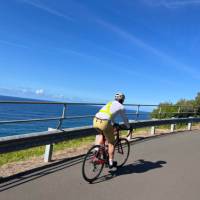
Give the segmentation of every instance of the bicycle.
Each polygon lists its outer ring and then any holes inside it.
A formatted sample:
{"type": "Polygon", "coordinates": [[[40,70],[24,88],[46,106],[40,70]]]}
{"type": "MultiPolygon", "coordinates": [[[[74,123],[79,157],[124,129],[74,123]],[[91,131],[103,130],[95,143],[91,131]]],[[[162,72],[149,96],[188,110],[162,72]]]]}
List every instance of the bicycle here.
{"type": "MultiPolygon", "coordinates": [[[[103,138],[103,145],[95,145],[90,148],[85,156],[82,167],[82,174],[83,178],[88,182],[91,183],[97,179],[101,173],[103,169],[103,168],[105,164],[107,168],[108,166],[109,161],[108,148],[108,144],[106,144],[106,140],[104,135],[103,138]]],[[[125,130],[120,128],[120,126],[116,127],[115,128],[115,136],[114,153],[114,157],[117,162],[117,168],[122,167],[126,162],[129,156],[130,150],[130,145],[129,141],[125,138],[122,138],[118,135],[120,134],[120,130],[125,130]]],[[[131,133],[132,135],[132,130],[129,130],[129,134],[125,137],[128,137],[131,133]]]]}

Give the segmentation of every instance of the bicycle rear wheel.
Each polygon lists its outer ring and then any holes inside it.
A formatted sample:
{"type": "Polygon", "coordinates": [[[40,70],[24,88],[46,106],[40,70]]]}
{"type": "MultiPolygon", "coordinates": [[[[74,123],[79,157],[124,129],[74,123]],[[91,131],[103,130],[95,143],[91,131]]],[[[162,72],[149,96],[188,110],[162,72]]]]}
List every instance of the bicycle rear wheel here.
{"type": "Polygon", "coordinates": [[[117,162],[117,166],[120,167],[122,167],[126,162],[129,156],[130,150],[130,145],[127,139],[123,138],[119,138],[119,139],[115,145],[114,148],[115,148],[114,153],[114,158],[117,162]]]}
{"type": "Polygon", "coordinates": [[[82,167],[82,172],[83,178],[87,181],[91,183],[92,182],[97,179],[101,172],[104,166],[105,160],[103,158],[104,151],[104,147],[103,147],[99,145],[96,145],[92,147],[91,148],[87,153],[84,159],[82,167]]]}

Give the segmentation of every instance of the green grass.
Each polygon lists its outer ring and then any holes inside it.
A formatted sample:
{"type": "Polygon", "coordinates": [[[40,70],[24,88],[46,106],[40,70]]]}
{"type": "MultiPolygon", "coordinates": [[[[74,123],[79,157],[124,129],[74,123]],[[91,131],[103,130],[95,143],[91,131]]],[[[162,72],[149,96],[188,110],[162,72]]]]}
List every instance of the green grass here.
{"type": "Polygon", "coordinates": [[[25,150],[14,152],[4,154],[0,154],[0,166],[4,165],[5,164],[18,161],[22,161],[35,156],[39,156],[43,154],[44,152],[44,147],[36,147],[38,148],[33,148],[25,150]]]}
{"type": "MultiPolygon", "coordinates": [[[[33,157],[36,157],[41,156],[44,154],[45,148],[43,145],[42,147],[38,147],[32,148],[25,150],[14,152],[4,154],[0,154],[0,166],[2,166],[2,165],[14,162],[27,160],[33,157]]],[[[63,149],[71,148],[75,148],[92,143],[93,142],[94,142],[95,137],[93,136],[89,136],[91,137],[86,137],[78,139],[74,139],[69,141],[62,142],[54,145],[54,151],[65,150],[63,149]]]]}
{"type": "MultiPolygon", "coordinates": [[[[178,123],[180,124],[176,124],[176,130],[180,129],[184,129],[187,128],[187,123],[178,123]]],[[[162,126],[158,126],[155,128],[164,129],[169,129],[170,130],[171,129],[171,125],[160,125],[162,126]]]]}

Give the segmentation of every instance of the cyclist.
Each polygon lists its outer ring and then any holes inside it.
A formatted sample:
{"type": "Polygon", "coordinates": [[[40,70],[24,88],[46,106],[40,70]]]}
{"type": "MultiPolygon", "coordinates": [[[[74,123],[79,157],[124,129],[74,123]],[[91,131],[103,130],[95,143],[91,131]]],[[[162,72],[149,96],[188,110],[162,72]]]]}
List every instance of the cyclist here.
{"type": "Polygon", "coordinates": [[[106,139],[108,142],[109,163],[109,167],[110,169],[117,166],[117,162],[115,161],[113,161],[114,153],[114,142],[115,140],[114,135],[114,131],[113,124],[115,123],[114,119],[115,121],[116,116],[120,115],[122,117],[125,124],[128,129],[130,129],[131,128],[127,117],[125,113],[125,109],[123,105],[125,99],[125,95],[122,93],[120,92],[115,94],[115,100],[108,103],[104,106],[99,111],[95,116],[93,122],[93,127],[100,131],[100,133],[96,142],[96,145],[100,145],[103,144],[103,137],[102,132],[106,138],[106,139]]]}

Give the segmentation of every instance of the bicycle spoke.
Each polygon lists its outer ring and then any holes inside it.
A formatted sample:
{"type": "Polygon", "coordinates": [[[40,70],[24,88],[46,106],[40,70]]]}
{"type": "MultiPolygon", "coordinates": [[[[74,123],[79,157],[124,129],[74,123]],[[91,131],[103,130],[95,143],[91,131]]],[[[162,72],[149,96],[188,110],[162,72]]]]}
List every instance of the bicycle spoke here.
{"type": "Polygon", "coordinates": [[[82,172],[83,176],[86,181],[91,182],[95,180],[100,174],[103,168],[105,162],[103,158],[103,152],[100,146],[93,146],[88,152],[85,157],[82,168],[82,172]]]}
{"type": "Polygon", "coordinates": [[[116,145],[115,146],[114,158],[117,162],[118,163],[118,167],[123,166],[127,160],[129,155],[130,147],[129,142],[124,138],[120,138],[116,145]]]}
{"type": "Polygon", "coordinates": [[[118,153],[119,153],[123,154],[123,150],[121,142],[119,142],[118,147],[118,153]]]}

